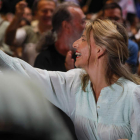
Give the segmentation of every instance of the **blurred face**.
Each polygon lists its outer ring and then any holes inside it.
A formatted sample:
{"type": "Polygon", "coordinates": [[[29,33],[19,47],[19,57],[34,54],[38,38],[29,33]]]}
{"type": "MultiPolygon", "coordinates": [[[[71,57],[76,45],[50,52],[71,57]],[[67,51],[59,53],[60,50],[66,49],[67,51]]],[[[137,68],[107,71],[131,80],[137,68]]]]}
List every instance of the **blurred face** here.
{"type": "Polygon", "coordinates": [[[52,15],[55,8],[55,3],[51,1],[49,1],[41,0],[38,4],[38,9],[36,14],[37,18],[42,26],[51,26],[52,24],[52,20],[51,22],[52,18],[52,15]]]}
{"type": "Polygon", "coordinates": [[[31,9],[30,9],[27,7],[25,7],[23,17],[26,18],[30,23],[32,20],[32,13],[31,9]]]}
{"type": "Polygon", "coordinates": [[[114,20],[120,23],[124,23],[123,22],[120,9],[116,8],[114,9],[106,9],[104,13],[104,18],[109,18],[110,20],[114,20]]]}
{"type": "Polygon", "coordinates": [[[80,39],[79,39],[73,43],[73,46],[76,50],[76,57],[77,55],[76,59],[75,66],[79,68],[84,68],[84,69],[88,68],[89,64],[93,64],[92,63],[94,64],[96,56],[96,48],[97,48],[94,41],[93,37],[93,33],[91,31],[90,36],[90,43],[91,49],[89,50],[88,44],[86,38],[86,31],[84,31],[80,39]],[[91,51],[91,56],[90,54],[91,51]]]}
{"type": "Polygon", "coordinates": [[[75,39],[74,40],[73,42],[81,37],[82,34],[85,27],[85,22],[86,24],[85,20],[85,16],[83,12],[80,8],[70,7],[68,9],[72,15],[73,18],[71,22],[71,34],[72,32],[71,36],[75,39]]]}
{"type": "Polygon", "coordinates": [[[23,27],[23,26],[27,25],[26,21],[24,20],[23,19],[20,23],[19,27],[23,27]]]}

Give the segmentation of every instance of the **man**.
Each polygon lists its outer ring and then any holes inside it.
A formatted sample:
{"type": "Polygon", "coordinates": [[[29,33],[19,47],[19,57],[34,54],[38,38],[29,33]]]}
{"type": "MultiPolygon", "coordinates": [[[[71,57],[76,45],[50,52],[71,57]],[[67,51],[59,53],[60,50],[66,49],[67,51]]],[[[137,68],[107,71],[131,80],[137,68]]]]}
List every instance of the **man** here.
{"type": "MultiPolygon", "coordinates": [[[[103,18],[108,18],[112,20],[114,20],[120,23],[121,24],[123,24],[123,18],[122,18],[123,16],[121,7],[116,3],[108,3],[110,4],[106,4],[103,9],[103,18]]],[[[138,45],[136,43],[129,39],[128,44],[128,49],[130,53],[129,56],[128,61],[127,59],[126,64],[128,67],[132,72],[132,73],[136,73],[137,72],[137,68],[138,52],[138,45]]]]}
{"type": "Polygon", "coordinates": [[[31,24],[32,21],[32,17],[33,19],[32,15],[32,11],[29,7],[25,7],[24,9],[23,18],[27,19],[31,24]]]}
{"type": "MultiPolygon", "coordinates": [[[[20,19],[24,16],[24,11],[27,4],[25,1],[20,1],[16,6],[16,10],[15,17],[13,21],[8,28],[6,32],[6,43],[11,46],[22,46],[23,48],[23,59],[31,64],[34,62],[30,62],[31,57],[36,57],[36,53],[34,54],[30,54],[34,56],[28,56],[28,52],[31,51],[30,48],[34,48],[34,44],[36,44],[43,33],[52,29],[52,24],[51,19],[52,21],[52,15],[54,10],[56,6],[56,3],[52,0],[38,0],[40,1],[35,1],[34,6],[35,14],[37,21],[38,19],[38,24],[37,28],[34,29],[30,26],[25,26],[24,28],[20,29],[18,29],[20,23],[20,19]]],[[[36,49],[32,50],[35,51],[35,50],[36,49]]]]}
{"type": "Polygon", "coordinates": [[[52,20],[53,29],[56,33],[57,34],[57,38],[56,43],[54,40],[51,45],[47,46],[48,40],[50,43],[50,39],[47,39],[48,35],[45,36],[43,40],[39,41],[42,43],[38,46],[41,52],[37,57],[34,66],[40,68],[49,70],[54,71],[66,71],[72,68],[74,68],[74,62],[75,61],[71,60],[72,52],[74,51],[72,47],[73,42],[81,37],[83,30],[85,27],[85,16],[79,6],[73,3],[69,2],[65,2],[57,8],[54,12],[52,20]],[[44,50],[45,49],[41,46],[49,47],[48,48],[44,50]],[[67,59],[66,60],[66,56],[67,54],[67,59]],[[72,51],[70,52],[68,53],[68,51],[72,51]]]}

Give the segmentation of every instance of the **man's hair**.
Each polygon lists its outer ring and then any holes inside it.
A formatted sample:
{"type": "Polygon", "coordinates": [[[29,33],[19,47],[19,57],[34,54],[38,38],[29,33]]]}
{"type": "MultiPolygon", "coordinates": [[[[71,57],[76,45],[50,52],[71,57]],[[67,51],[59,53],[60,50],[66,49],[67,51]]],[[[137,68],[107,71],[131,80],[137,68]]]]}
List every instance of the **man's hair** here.
{"type": "MultiPolygon", "coordinates": [[[[34,2],[32,8],[33,15],[35,15],[35,13],[38,9],[38,5],[40,1],[44,1],[42,0],[34,0],[34,2]]],[[[54,2],[57,7],[57,2],[53,0],[43,0],[45,1],[49,1],[54,2]]]]}
{"type": "Polygon", "coordinates": [[[72,16],[69,10],[68,11],[68,7],[75,7],[80,8],[78,5],[72,2],[65,2],[61,4],[60,4],[54,12],[52,19],[52,23],[53,29],[54,31],[59,32],[61,29],[63,20],[64,21],[68,21],[68,22],[72,20],[72,16]]]}
{"type": "Polygon", "coordinates": [[[102,15],[103,13],[103,17],[104,15],[105,10],[109,9],[113,9],[117,8],[120,9],[121,13],[121,17],[122,15],[122,8],[119,6],[120,5],[114,2],[106,4],[105,4],[102,10],[103,11],[102,15]]]}

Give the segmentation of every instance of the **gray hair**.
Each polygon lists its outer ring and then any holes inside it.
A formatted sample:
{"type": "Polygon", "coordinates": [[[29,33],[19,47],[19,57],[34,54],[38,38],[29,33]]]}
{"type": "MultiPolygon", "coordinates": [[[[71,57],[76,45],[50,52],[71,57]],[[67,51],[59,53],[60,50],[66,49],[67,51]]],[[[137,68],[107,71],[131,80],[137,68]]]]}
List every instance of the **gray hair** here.
{"type": "Polygon", "coordinates": [[[72,2],[65,2],[61,4],[60,4],[54,12],[52,19],[52,22],[53,30],[57,32],[57,33],[61,30],[62,26],[62,22],[64,21],[68,21],[68,22],[72,20],[72,16],[68,9],[68,7],[75,7],[80,8],[79,5],[76,4],[72,2]]]}
{"type": "Polygon", "coordinates": [[[39,52],[40,52],[47,49],[47,48],[55,43],[57,39],[57,37],[56,33],[51,31],[48,31],[44,33],[41,37],[38,43],[37,44],[36,51],[39,52]]]}

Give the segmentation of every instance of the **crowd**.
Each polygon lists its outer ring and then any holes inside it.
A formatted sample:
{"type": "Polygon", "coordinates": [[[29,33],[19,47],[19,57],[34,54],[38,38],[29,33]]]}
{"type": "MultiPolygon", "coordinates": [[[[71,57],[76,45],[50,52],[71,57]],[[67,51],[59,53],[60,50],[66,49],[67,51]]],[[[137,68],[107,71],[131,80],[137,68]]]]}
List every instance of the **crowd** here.
{"type": "Polygon", "coordinates": [[[75,0],[73,1],[69,0],[65,0],[68,2],[60,1],[40,1],[36,0],[33,4],[32,9],[28,7],[28,3],[25,1],[21,1],[16,4],[15,9],[15,15],[10,16],[10,13],[6,14],[5,17],[2,13],[0,20],[1,20],[0,31],[0,48],[6,53],[12,56],[20,58],[27,62],[33,66],[44,69],[50,70],[54,70],[66,71],[70,69],[74,68],[74,63],[75,59],[74,52],[75,51],[72,47],[73,42],[79,38],[85,26],[86,21],[93,21],[97,18],[108,18],[119,22],[124,25],[128,33],[129,37],[129,43],[128,47],[129,51],[129,57],[126,63],[133,73],[140,74],[140,65],[139,67],[140,59],[139,47],[140,45],[140,28],[138,12],[138,7],[139,1],[135,1],[129,0],[127,2],[122,0],[121,1],[105,0],[101,1],[98,7],[98,3],[94,3],[89,0],[75,0]],[[114,1],[117,5],[113,5],[114,1]],[[72,56],[73,60],[69,60],[72,56]],[[73,10],[77,7],[78,10],[73,10]],[[66,53],[68,58],[66,60],[66,53]],[[68,29],[68,25],[70,30],[66,30],[68,29]],[[98,10],[93,11],[97,8],[98,10]],[[70,17],[72,14],[73,18],[70,17]],[[94,8],[89,8],[92,6],[94,8]],[[71,24],[66,24],[70,22],[71,24]]]}
{"type": "MultiPolygon", "coordinates": [[[[0,14],[0,74],[11,77],[11,79],[5,78],[1,75],[1,87],[2,92],[0,95],[6,103],[7,109],[3,107],[4,105],[1,98],[0,116],[4,114],[0,119],[0,129],[2,124],[5,126],[2,130],[2,136],[5,131],[8,124],[8,134],[12,132],[16,136],[20,134],[21,138],[24,135],[29,138],[34,138],[31,131],[36,132],[36,139],[44,139],[48,138],[52,139],[107,140],[117,140],[119,139],[140,140],[140,123],[139,119],[140,111],[140,80],[138,76],[140,73],[140,24],[139,10],[140,0],[103,0],[98,3],[91,0],[34,0],[32,8],[28,7],[28,3],[24,0],[17,2],[15,9],[15,14],[9,13],[5,15],[0,14]],[[8,87],[12,87],[8,90],[3,90],[3,80],[6,79],[5,83],[8,87]],[[43,126],[34,125],[35,121],[44,122],[43,126]],[[36,104],[38,104],[38,108],[42,108],[40,112],[36,111],[36,104]],[[42,115],[35,118],[32,116],[37,116],[34,112],[42,115]],[[31,80],[30,86],[27,84],[28,78],[31,80]],[[49,106],[44,112],[44,106],[49,106]],[[16,127],[23,131],[16,131],[16,127]],[[52,114],[52,119],[47,114],[52,114]],[[27,122],[31,123],[28,128],[27,122]],[[21,110],[26,114],[22,115],[21,110]],[[12,80],[17,82],[12,84],[12,80]],[[29,100],[26,100],[27,96],[29,96],[29,100]],[[43,101],[37,101],[36,98],[43,101]],[[46,102],[50,105],[46,105],[44,98],[46,102]],[[49,131],[43,131],[44,128],[49,131]],[[17,87],[15,85],[23,85],[17,87]],[[18,95],[18,91],[22,92],[18,95]],[[57,123],[49,123],[53,121],[57,123]],[[15,99],[19,100],[17,103],[15,99]],[[17,105],[19,108],[15,109],[17,105]],[[9,94],[10,90],[13,91],[9,94]],[[20,117],[24,119],[19,119],[20,117]],[[45,117],[47,118],[45,122],[45,117]]],[[[0,9],[2,6],[3,0],[0,0],[0,9]]]]}

